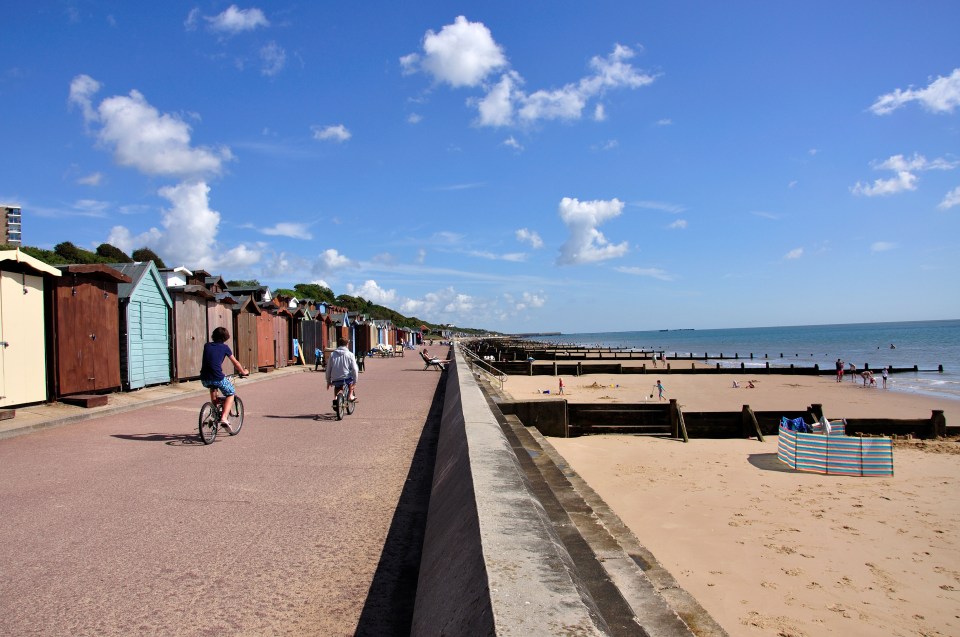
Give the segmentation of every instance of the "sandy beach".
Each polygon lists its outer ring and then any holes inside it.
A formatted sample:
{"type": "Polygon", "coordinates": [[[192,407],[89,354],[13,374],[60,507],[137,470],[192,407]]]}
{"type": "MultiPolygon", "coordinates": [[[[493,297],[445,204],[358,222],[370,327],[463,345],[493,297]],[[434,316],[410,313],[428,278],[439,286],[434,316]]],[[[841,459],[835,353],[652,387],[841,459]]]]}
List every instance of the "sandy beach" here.
{"type": "MultiPolygon", "coordinates": [[[[895,476],[887,478],[836,477],[793,472],[776,459],[777,438],[769,435],[764,443],[753,440],[692,440],[687,444],[667,439],[619,435],[547,439],[632,530],[637,537],[731,635],[785,637],[832,635],[948,636],[960,634],[960,442],[898,442],[894,451],[895,476]]],[[[948,426],[960,424],[960,402],[869,388],[848,381],[839,384],[828,376],[686,376],[662,374],[667,397],[677,398],[685,410],[738,410],[746,403],[755,409],[800,408],[820,402],[830,418],[879,416],[911,418],[928,417],[932,409],[944,409],[948,426]],[[745,388],[751,378],[756,388],[745,388]]],[[[572,402],[640,402],[657,399],[653,386],[658,377],[649,374],[564,377],[566,398],[572,402]]],[[[555,399],[559,382],[555,377],[509,377],[504,389],[516,398],[555,399]]]]}

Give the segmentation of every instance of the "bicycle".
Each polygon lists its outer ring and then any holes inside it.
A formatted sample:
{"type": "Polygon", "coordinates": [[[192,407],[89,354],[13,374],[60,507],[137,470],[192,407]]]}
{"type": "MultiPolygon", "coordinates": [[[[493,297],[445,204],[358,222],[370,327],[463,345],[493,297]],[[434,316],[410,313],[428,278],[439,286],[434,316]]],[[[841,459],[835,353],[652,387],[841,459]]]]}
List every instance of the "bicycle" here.
{"type": "Polygon", "coordinates": [[[342,420],[344,412],[348,415],[353,414],[356,406],[356,401],[348,399],[345,395],[345,388],[349,385],[343,380],[333,381],[333,384],[337,389],[336,397],[333,403],[335,413],[337,421],[342,420]]]}
{"type": "MultiPolygon", "coordinates": [[[[199,432],[202,442],[206,445],[212,444],[217,437],[222,417],[222,409],[226,396],[219,395],[214,402],[206,402],[201,407],[199,415],[199,432]]],[[[242,427],[245,412],[243,402],[235,392],[233,406],[227,418],[232,431],[228,431],[229,435],[234,436],[238,434],[242,427]]]]}

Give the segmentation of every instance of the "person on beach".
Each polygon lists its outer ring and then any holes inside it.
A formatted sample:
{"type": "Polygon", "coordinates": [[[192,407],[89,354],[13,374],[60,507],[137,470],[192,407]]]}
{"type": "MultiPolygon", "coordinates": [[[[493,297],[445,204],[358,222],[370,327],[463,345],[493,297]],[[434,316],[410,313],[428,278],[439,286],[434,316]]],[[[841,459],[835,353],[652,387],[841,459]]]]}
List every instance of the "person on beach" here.
{"type": "Polygon", "coordinates": [[[234,355],[226,342],[230,337],[229,331],[223,327],[217,327],[211,334],[212,341],[204,344],[203,348],[200,378],[202,386],[209,389],[211,402],[216,402],[218,390],[225,396],[221,413],[222,421],[219,426],[224,428],[230,433],[234,432],[227,420],[234,403],[235,388],[228,377],[222,372],[222,363],[227,357],[241,376],[247,376],[248,372],[234,355]]]}
{"type": "Polygon", "coordinates": [[[856,381],[857,368],[855,364],[851,362],[849,365],[849,373],[851,377],[851,381],[855,383],[856,381]]]}
{"type": "Polygon", "coordinates": [[[657,368],[658,353],[654,352],[653,351],[651,359],[652,357],[653,368],[657,368]]]}
{"type": "Polygon", "coordinates": [[[665,400],[664,392],[665,394],[665,389],[660,380],[658,379],[654,387],[658,393],[658,400],[665,400]]]}
{"type": "Polygon", "coordinates": [[[320,366],[322,362],[322,352],[319,347],[315,347],[315,367],[314,371],[318,371],[320,366]]]}
{"type": "Polygon", "coordinates": [[[884,367],[882,370],[881,374],[882,378],[882,387],[883,389],[887,389],[887,381],[889,372],[888,371],[888,367],[884,367]]]}
{"type": "Polygon", "coordinates": [[[564,394],[564,383],[562,378],[563,377],[559,378],[559,387],[558,394],[564,394]]]}
{"type": "Polygon", "coordinates": [[[349,340],[340,336],[337,341],[338,348],[332,352],[325,370],[327,389],[334,387],[334,399],[339,388],[345,384],[348,388],[348,400],[356,401],[355,387],[359,372],[358,364],[355,356],[348,348],[349,340]]]}
{"type": "Polygon", "coordinates": [[[842,380],[844,368],[844,364],[842,360],[838,358],[835,365],[836,369],[836,382],[841,382],[842,380]]]}

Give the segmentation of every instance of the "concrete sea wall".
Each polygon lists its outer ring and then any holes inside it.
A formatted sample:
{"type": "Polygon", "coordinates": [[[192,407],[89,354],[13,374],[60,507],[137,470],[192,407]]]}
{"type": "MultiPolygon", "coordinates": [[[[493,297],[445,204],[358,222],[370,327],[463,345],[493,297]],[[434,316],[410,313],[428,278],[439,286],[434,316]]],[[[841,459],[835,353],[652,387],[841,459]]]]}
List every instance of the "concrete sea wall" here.
{"type": "Polygon", "coordinates": [[[416,635],[600,635],[604,633],[592,620],[587,596],[582,593],[569,555],[550,526],[542,505],[531,493],[514,452],[464,360],[455,352],[447,373],[447,384],[411,634],[416,635]]]}

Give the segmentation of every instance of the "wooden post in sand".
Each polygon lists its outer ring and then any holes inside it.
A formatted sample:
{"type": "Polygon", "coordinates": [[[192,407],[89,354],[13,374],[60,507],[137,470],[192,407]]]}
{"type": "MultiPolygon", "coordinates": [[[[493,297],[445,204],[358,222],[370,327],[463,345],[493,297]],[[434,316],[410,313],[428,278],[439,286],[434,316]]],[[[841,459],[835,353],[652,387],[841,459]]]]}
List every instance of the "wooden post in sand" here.
{"type": "Polygon", "coordinates": [[[932,410],[931,421],[931,428],[934,436],[938,437],[942,437],[946,436],[946,422],[943,410],[932,410]]]}
{"type": "Polygon", "coordinates": [[[752,437],[754,431],[759,442],[765,442],[757,420],[752,408],[748,405],[743,405],[742,410],[742,435],[746,438],[752,437]]]}

